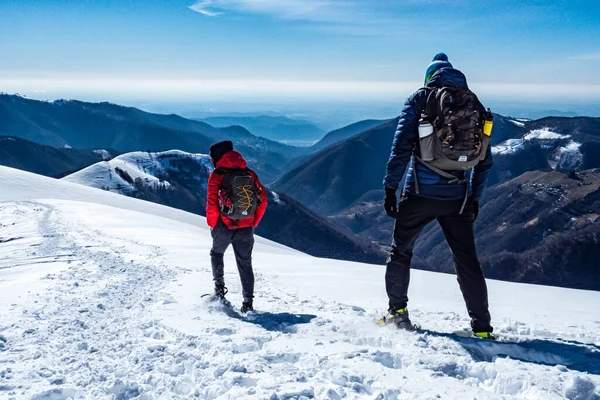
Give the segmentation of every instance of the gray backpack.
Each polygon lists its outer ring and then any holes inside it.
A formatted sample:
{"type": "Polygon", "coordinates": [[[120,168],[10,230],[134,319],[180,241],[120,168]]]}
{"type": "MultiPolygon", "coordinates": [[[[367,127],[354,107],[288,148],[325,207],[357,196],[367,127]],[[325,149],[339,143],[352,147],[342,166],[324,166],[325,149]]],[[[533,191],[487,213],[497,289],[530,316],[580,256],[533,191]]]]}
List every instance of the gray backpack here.
{"type": "Polygon", "coordinates": [[[421,118],[419,126],[419,142],[420,156],[414,155],[423,164],[448,179],[455,179],[456,177],[443,171],[450,171],[467,170],[474,167],[485,158],[491,134],[492,115],[489,109],[486,111],[475,94],[468,89],[455,87],[428,88],[426,107],[421,118]]]}

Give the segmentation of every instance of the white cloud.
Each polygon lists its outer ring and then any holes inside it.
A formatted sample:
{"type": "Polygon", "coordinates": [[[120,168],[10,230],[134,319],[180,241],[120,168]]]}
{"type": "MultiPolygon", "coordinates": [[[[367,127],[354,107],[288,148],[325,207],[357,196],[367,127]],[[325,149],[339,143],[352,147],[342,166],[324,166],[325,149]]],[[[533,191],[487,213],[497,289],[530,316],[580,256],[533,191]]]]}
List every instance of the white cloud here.
{"type": "Polygon", "coordinates": [[[291,19],[317,21],[323,21],[332,20],[335,15],[335,10],[348,4],[346,1],[341,1],[335,2],[327,0],[200,0],[190,7],[190,9],[208,16],[216,16],[228,11],[249,12],[257,14],[265,14],[287,19],[291,19]]]}
{"type": "Polygon", "coordinates": [[[209,1],[203,1],[195,4],[189,7],[191,9],[206,16],[213,17],[217,16],[221,14],[220,12],[212,11],[211,12],[210,5],[205,3],[212,3],[209,1]]]}
{"type": "MultiPolygon", "coordinates": [[[[376,7],[372,7],[373,3],[362,0],[199,0],[189,8],[208,17],[223,16],[233,12],[260,15],[291,21],[304,21],[313,23],[315,28],[328,32],[346,35],[367,37],[372,36],[410,37],[414,32],[413,25],[415,21],[407,16],[402,17],[387,10],[382,11],[376,7]]],[[[436,26],[436,31],[440,31],[445,28],[438,29],[436,26]]]]}

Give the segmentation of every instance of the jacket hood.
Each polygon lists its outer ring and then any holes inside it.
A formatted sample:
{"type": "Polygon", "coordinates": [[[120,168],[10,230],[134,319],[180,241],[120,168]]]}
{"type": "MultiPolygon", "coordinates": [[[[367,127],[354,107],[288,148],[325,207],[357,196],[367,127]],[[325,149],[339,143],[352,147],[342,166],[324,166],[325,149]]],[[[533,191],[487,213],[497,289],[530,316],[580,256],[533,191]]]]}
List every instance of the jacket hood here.
{"type": "Polygon", "coordinates": [[[468,88],[467,80],[464,74],[460,71],[456,69],[452,68],[442,68],[434,73],[427,85],[431,87],[453,87],[468,88]]]}
{"type": "Polygon", "coordinates": [[[216,164],[216,168],[247,168],[247,164],[240,153],[236,151],[229,151],[224,154],[216,164]]]}

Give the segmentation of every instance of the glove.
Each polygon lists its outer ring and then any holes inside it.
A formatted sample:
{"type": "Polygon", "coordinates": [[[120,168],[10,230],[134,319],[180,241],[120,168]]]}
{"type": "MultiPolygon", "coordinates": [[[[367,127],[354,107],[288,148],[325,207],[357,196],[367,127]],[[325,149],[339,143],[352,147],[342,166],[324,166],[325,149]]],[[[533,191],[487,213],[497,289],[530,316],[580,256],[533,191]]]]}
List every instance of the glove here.
{"type": "Polygon", "coordinates": [[[479,201],[475,200],[473,202],[474,222],[476,220],[479,214],[479,201]]]}
{"type": "Polygon", "coordinates": [[[396,190],[392,189],[385,189],[385,195],[384,206],[386,213],[390,216],[395,218],[396,217],[397,209],[398,204],[397,206],[396,190]]]}

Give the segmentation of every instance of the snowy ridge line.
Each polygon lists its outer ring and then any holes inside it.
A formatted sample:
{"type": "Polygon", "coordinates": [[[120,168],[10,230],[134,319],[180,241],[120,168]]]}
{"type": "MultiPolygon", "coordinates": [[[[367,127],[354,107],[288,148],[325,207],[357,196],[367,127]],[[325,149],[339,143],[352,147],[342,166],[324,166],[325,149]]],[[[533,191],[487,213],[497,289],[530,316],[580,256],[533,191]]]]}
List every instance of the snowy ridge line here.
{"type": "Polygon", "coordinates": [[[126,194],[135,190],[135,184],[138,180],[146,186],[157,188],[168,188],[172,185],[166,180],[159,178],[167,175],[167,171],[177,170],[177,166],[173,164],[179,159],[191,159],[203,166],[208,171],[213,169],[208,155],[187,153],[179,150],[171,150],[162,152],[132,152],[123,154],[110,160],[99,162],[63,178],[62,180],[120,193],[126,194]]]}
{"type": "Polygon", "coordinates": [[[552,131],[550,127],[545,127],[545,128],[533,130],[526,134],[523,138],[525,140],[532,140],[536,139],[541,140],[557,140],[566,139],[571,137],[571,135],[565,135],[552,131]]]}

